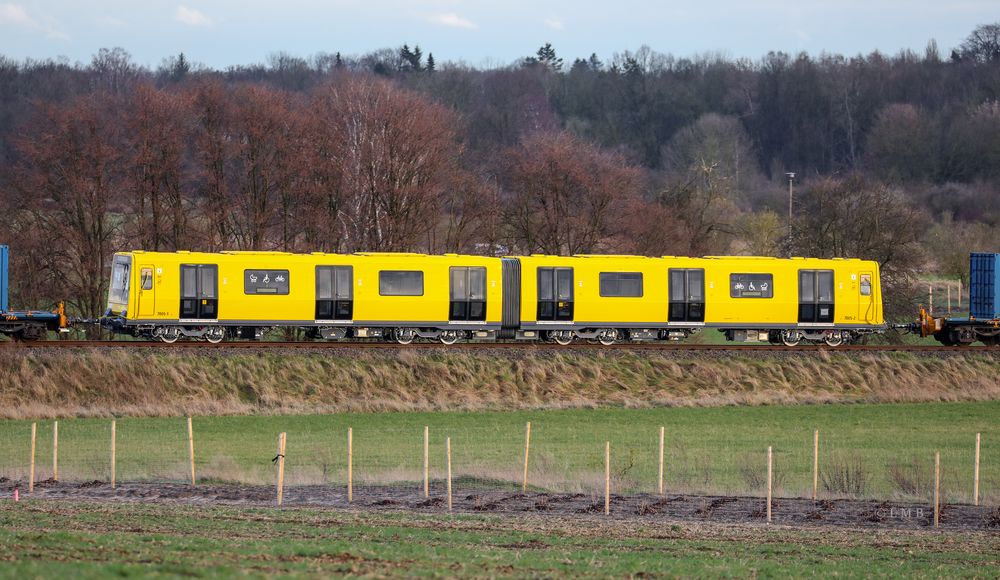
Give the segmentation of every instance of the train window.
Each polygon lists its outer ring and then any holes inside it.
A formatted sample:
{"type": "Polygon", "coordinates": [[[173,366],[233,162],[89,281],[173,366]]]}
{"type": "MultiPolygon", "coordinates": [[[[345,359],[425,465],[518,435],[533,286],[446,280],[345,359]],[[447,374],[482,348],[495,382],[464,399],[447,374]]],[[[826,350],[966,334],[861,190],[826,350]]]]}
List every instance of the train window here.
{"type": "Polygon", "coordinates": [[[217,319],[218,298],[217,285],[218,266],[214,265],[202,265],[182,264],[180,268],[181,280],[181,293],[180,318],[187,319],[217,319]]]}
{"type": "Polygon", "coordinates": [[[197,268],[192,266],[193,267],[182,267],[182,297],[194,298],[197,297],[197,268]]]}
{"type": "Polygon", "coordinates": [[[423,296],[423,271],[379,271],[379,293],[383,296],[423,296]]]}
{"type": "Polygon", "coordinates": [[[573,268],[537,268],[538,279],[537,320],[542,321],[573,321],[573,268]]]}
{"type": "Polygon", "coordinates": [[[601,297],[643,297],[643,277],[642,273],[629,272],[601,272],[599,275],[599,293],[601,297]]]}
{"type": "Polygon", "coordinates": [[[127,256],[116,256],[113,262],[111,283],[109,289],[109,302],[123,304],[128,302],[131,258],[127,256]]]}
{"type": "Polygon", "coordinates": [[[141,290],[151,290],[153,285],[153,281],[152,268],[142,268],[140,273],[141,285],[141,290]]]}
{"type": "Polygon", "coordinates": [[[705,313],[704,269],[669,269],[668,286],[669,305],[668,320],[672,322],[703,322],[705,313]]]}
{"type": "Polygon", "coordinates": [[[285,295],[289,294],[289,270],[256,270],[244,270],[244,292],[249,295],[256,294],[285,295]]]}
{"type": "Polygon", "coordinates": [[[486,290],[486,267],[451,267],[450,272],[451,283],[450,288],[450,303],[449,320],[453,321],[472,320],[485,320],[486,306],[485,298],[486,290]]]}
{"type": "Polygon", "coordinates": [[[834,301],[834,272],[830,270],[799,270],[799,323],[833,323],[834,301]]]}
{"type": "Polygon", "coordinates": [[[773,274],[743,273],[734,273],[730,275],[730,296],[733,298],[773,298],[773,274]]]}
{"type": "Polygon", "coordinates": [[[353,282],[353,268],[349,266],[316,266],[316,320],[351,320],[353,316],[353,304],[352,300],[353,282]]]}
{"type": "Polygon", "coordinates": [[[872,291],[871,284],[871,274],[860,274],[860,292],[862,296],[870,296],[872,291]]]}

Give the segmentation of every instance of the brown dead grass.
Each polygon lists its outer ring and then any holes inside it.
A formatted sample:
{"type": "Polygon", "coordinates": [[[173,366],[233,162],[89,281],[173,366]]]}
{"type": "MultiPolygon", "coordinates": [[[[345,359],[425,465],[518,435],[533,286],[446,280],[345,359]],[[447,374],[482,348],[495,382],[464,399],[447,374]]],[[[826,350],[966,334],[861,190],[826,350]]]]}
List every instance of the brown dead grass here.
{"type": "Polygon", "coordinates": [[[808,404],[835,402],[892,402],[979,401],[1000,399],[1000,354],[990,353],[922,357],[905,353],[751,353],[721,356],[710,353],[545,351],[541,353],[495,349],[469,352],[399,350],[299,351],[216,351],[212,352],[84,349],[59,352],[13,348],[0,350],[0,418],[77,416],[294,413],[553,408],[613,406],[631,407],[808,404]]]}

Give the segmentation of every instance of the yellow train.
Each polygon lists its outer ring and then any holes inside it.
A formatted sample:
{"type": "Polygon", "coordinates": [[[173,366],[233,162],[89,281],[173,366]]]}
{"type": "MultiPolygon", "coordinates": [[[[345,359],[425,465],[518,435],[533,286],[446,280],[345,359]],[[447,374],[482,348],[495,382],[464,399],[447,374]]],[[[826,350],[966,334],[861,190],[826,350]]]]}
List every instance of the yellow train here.
{"type": "Polygon", "coordinates": [[[878,263],[852,259],[830,259],[735,257],[648,257],[607,255],[492,257],[448,254],[436,255],[390,253],[298,254],[275,252],[168,253],[133,251],[114,255],[108,306],[103,322],[117,332],[172,342],[184,337],[218,342],[227,338],[259,339],[270,329],[282,327],[304,328],[310,337],[325,339],[385,339],[407,344],[420,337],[449,344],[459,340],[549,340],[564,345],[580,339],[610,344],[621,341],[680,340],[703,328],[718,328],[732,341],[796,344],[804,340],[838,346],[884,327],[878,263]]]}

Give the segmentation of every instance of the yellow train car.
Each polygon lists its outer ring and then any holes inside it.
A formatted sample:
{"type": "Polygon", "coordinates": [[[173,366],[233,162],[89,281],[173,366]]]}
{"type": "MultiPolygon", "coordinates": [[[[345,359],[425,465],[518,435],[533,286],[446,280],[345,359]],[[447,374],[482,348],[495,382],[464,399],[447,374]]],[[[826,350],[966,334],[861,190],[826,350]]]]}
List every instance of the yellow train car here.
{"type": "Polygon", "coordinates": [[[744,342],[781,342],[792,345],[804,339],[835,345],[854,339],[883,325],[878,263],[868,261],[835,259],[731,257],[689,258],[685,257],[583,256],[564,257],[535,255],[518,258],[523,277],[519,299],[523,305],[520,329],[530,337],[539,336],[565,345],[577,338],[592,339],[608,344],[625,338],[635,340],[681,339],[703,327],[723,330],[729,340],[744,342]]]}
{"type": "Polygon", "coordinates": [[[325,254],[294,254],[278,252],[162,253],[136,251],[115,254],[105,323],[115,331],[172,342],[182,337],[220,341],[227,337],[261,338],[268,329],[280,327],[304,328],[310,337],[327,339],[370,338],[394,340],[406,344],[420,337],[450,344],[460,339],[550,340],[564,345],[579,339],[609,344],[626,340],[681,340],[705,327],[723,330],[730,341],[796,344],[803,340],[838,345],[879,329],[884,324],[878,263],[862,260],[736,257],[651,257],[602,255],[489,257],[387,253],[325,254]]]}
{"type": "Polygon", "coordinates": [[[117,331],[172,342],[182,337],[203,338],[215,343],[228,337],[259,338],[272,327],[307,328],[312,336],[330,339],[347,338],[390,338],[406,343],[418,337],[437,339],[449,343],[464,337],[492,338],[500,328],[501,292],[500,259],[477,256],[400,254],[296,254],[277,252],[166,253],[134,251],[114,255],[105,324],[117,331]]]}

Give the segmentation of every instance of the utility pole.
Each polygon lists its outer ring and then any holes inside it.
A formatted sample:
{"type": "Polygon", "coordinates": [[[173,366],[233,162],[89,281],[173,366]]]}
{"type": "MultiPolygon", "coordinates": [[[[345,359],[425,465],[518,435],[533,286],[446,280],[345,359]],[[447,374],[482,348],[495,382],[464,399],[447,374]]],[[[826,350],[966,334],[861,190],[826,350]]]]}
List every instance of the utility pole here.
{"type": "Polygon", "coordinates": [[[788,235],[789,255],[791,255],[791,247],[793,227],[793,184],[796,174],[793,172],[786,172],[786,176],[788,177],[788,235]]]}

